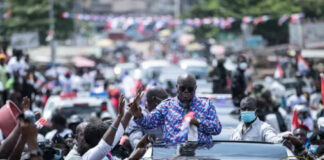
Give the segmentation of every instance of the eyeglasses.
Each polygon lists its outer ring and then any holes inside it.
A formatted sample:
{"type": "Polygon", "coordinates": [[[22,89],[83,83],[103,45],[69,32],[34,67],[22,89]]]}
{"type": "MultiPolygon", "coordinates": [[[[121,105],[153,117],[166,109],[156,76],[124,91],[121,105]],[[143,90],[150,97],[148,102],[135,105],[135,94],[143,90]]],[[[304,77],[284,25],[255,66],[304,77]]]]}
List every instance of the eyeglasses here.
{"type": "Polygon", "coordinates": [[[194,91],[194,87],[190,87],[180,86],[179,89],[181,92],[185,92],[183,91],[188,90],[188,92],[192,93],[194,91]]]}

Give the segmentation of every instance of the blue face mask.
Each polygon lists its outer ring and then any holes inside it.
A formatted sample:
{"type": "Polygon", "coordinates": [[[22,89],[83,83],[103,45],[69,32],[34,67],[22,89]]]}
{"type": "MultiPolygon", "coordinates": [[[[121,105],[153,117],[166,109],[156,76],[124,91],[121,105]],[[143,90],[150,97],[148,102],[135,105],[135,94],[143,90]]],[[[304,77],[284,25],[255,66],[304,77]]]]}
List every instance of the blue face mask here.
{"type": "Polygon", "coordinates": [[[246,123],[249,123],[256,119],[255,111],[244,111],[242,112],[241,113],[241,120],[246,123]]]}
{"type": "Polygon", "coordinates": [[[319,146],[317,145],[311,145],[310,147],[310,151],[314,154],[316,154],[317,150],[319,146]]]}

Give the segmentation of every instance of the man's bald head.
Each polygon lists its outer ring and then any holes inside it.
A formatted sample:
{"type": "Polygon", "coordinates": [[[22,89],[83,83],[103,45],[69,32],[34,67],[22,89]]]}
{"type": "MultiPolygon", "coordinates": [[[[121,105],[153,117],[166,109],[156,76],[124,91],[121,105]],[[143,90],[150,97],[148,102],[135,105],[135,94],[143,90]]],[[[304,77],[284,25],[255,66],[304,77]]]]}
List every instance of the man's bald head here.
{"type": "Polygon", "coordinates": [[[177,86],[178,98],[181,102],[188,103],[192,100],[195,95],[196,87],[197,89],[196,82],[195,76],[194,76],[191,74],[184,74],[179,76],[177,82],[177,86]]]}
{"type": "Polygon", "coordinates": [[[151,86],[153,87],[149,87],[147,91],[147,108],[150,112],[155,109],[158,104],[162,101],[168,98],[168,94],[167,93],[163,88],[155,86],[151,86]]]}
{"type": "Polygon", "coordinates": [[[191,85],[196,85],[196,79],[194,75],[190,74],[185,73],[187,74],[183,74],[178,77],[177,81],[177,85],[184,83],[193,84],[191,85]]]}

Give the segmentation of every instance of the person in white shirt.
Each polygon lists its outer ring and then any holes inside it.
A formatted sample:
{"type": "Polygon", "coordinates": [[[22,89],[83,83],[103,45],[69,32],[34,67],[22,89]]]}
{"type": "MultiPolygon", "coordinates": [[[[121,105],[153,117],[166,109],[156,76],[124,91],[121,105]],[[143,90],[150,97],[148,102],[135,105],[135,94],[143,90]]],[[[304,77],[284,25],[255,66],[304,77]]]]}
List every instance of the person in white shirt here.
{"type": "Polygon", "coordinates": [[[255,113],[256,111],[256,102],[255,98],[247,97],[243,99],[242,100],[240,104],[241,119],[242,121],[237,127],[234,131],[231,137],[231,140],[238,141],[259,141],[264,142],[279,143],[284,139],[280,136],[278,136],[274,129],[268,124],[259,120],[255,113]]]}
{"type": "MultiPolygon", "coordinates": [[[[89,131],[93,131],[89,125],[86,128],[84,133],[85,139],[85,140],[92,148],[85,153],[82,157],[82,160],[108,160],[112,158],[112,156],[110,152],[120,140],[132,117],[132,115],[129,110],[124,114],[125,110],[124,112],[125,99],[123,95],[119,98],[119,107],[120,105],[119,113],[117,117],[110,127],[109,127],[103,135],[87,133],[89,131]],[[98,137],[103,137],[99,140],[98,137]],[[91,140],[89,142],[89,139],[93,139],[91,140]]],[[[134,106],[134,105],[138,106],[142,97],[143,97],[142,90],[143,92],[143,88],[142,88],[138,90],[138,91],[135,98],[134,99],[128,106],[134,106]]],[[[100,127],[98,128],[102,128],[104,127],[100,127]]]]}
{"type": "MultiPolygon", "coordinates": [[[[121,96],[119,102],[120,110],[119,108],[119,113],[117,117],[113,123],[108,129],[103,129],[105,125],[102,123],[97,125],[95,124],[89,124],[86,128],[84,133],[85,139],[85,140],[92,148],[85,153],[82,157],[82,160],[108,160],[112,158],[112,156],[110,152],[119,141],[123,135],[124,131],[128,124],[131,118],[131,114],[127,113],[124,117],[124,109],[125,101],[124,96],[121,96]],[[106,130],[105,133],[101,131],[106,130]]],[[[137,100],[140,96],[134,100],[138,101],[140,100],[137,100]]]]}
{"type": "Polygon", "coordinates": [[[61,86],[62,92],[63,93],[71,93],[73,88],[72,87],[73,82],[71,77],[71,73],[69,72],[70,71],[66,72],[64,76],[60,76],[59,81],[61,86]]]}
{"type": "Polygon", "coordinates": [[[307,102],[307,101],[306,97],[303,94],[302,88],[298,86],[296,88],[296,94],[291,96],[287,99],[287,103],[288,111],[290,111],[294,109],[295,105],[304,104],[308,103],[307,102]]]}
{"type": "Polygon", "coordinates": [[[52,128],[53,130],[47,133],[45,137],[45,139],[52,141],[55,136],[60,136],[58,137],[64,138],[73,133],[72,132],[72,131],[66,127],[66,119],[61,115],[57,113],[56,113],[52,115],[51,124],[52,122],[52,128]]]}

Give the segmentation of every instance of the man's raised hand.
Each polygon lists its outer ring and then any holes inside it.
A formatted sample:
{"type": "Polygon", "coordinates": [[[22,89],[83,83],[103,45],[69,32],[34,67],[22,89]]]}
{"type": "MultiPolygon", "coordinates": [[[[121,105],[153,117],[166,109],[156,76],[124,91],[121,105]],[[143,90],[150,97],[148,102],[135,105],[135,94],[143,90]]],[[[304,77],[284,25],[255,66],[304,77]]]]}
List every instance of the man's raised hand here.
{"type": "Polygon", "coordinates": [[[132,101],[129,105],[130,109],[129,110],[132,115],[136,118],[140,117],[141,115],[141,110],[139,106],[141,100],[143,96],[143,90],[145,90],[141,87],[137,92],[136,96],[133,101],[133,103],[132,101]]]}
{"type": "Polygon", "coordinates": [[[118,115],[121,119],[123,117],[124,113],[125,98],[122,94],[119,99],[119,110],[118,115]]]}
{"type": "Polygon", "coordinates": [[[23,112],[27,111],[31,109],[31,104],[29,103],[31,103],[29,98],[26,96],[23,98],[22,104],[23,112]]]}

